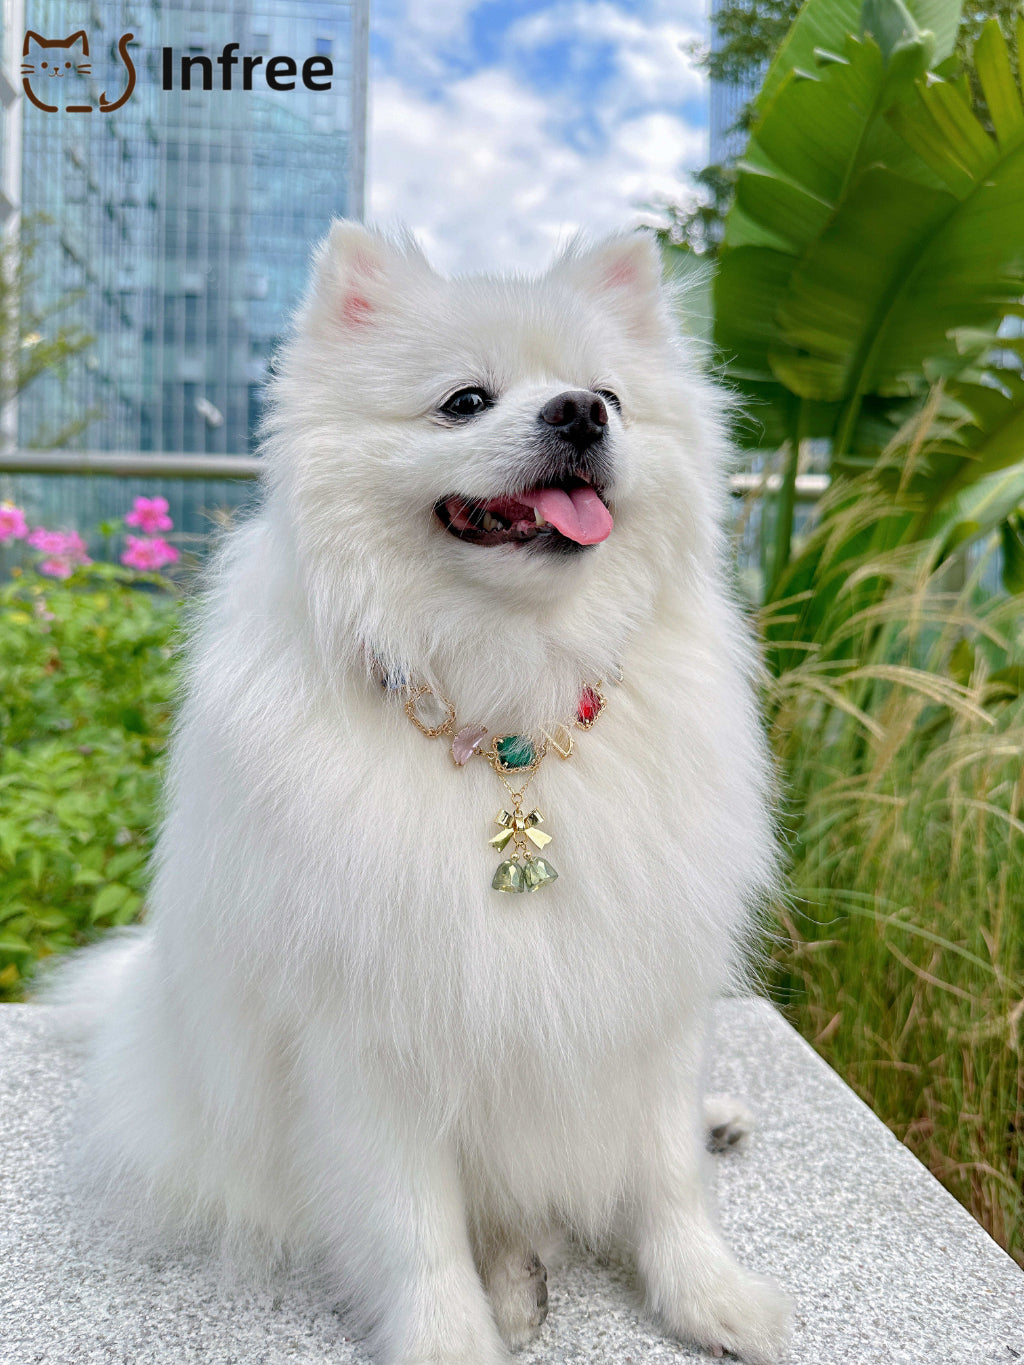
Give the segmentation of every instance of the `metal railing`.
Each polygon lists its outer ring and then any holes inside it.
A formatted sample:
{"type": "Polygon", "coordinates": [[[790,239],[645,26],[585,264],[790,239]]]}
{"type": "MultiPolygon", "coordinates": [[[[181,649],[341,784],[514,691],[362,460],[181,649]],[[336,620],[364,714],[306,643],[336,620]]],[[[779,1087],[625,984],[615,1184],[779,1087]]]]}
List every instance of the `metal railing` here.
{"type": "MultiPolygon", "coordinates": [[[[229,479],[252,480],[259,477],[263,461],[257,457],[237,455],[195,455],[158,452],[123,452],[17,450],[0,454],[0,474],[32,474],[97,475],[204,480],[229,479]]],[[[738,473],[730,477],[731,490],[736,496],[778,491],[782,481],[779,474],[738,473]]],[[[796,497],[799,502],[814,502],[828,489],[829,477],[825,474],[802,474],[796,478],[796,497]]]]}
{"type": "Polygon", "coordinates": [[[0,455],[0,473],[96,475],[138,477],[197,479],[231,479],[253,480],[259,476],[262,462],[259,458],[246,456],[176,454],[172,453],[16,450],[0,455]]]}

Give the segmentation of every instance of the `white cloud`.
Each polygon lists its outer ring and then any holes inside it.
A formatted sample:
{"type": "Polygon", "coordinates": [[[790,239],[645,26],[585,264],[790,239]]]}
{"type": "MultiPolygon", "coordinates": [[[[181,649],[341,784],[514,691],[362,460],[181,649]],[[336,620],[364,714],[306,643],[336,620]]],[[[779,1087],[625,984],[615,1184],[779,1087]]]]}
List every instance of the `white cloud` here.
{"type": "Polygon", "coordinates": [[[512,25],[506,39],[511,48],[535,49],[557,42],[580,49],[606,43],[613,44],[619,80],[614,88],[615,104],[602,106],[602,113],[614,115],[624,105],[640,103],[680,104],[704,93],[704,77],[695,67],[687,49],[703,37],[703,0],[688,15],[680,4],[672,7],[671,18],[659,18],[656,4],[646,6],[643,16],[609,3],[577,3],[553,5],[512,25]]]}
{"type": "Polygon", "coordinates": [[[688,122],[681,111],[685,102],[701,96],[703,80],[679,45],[697,33],[696,16],[680,6],[649,0],[642,14],[610,4],[558,4],[509,25],[502,37],[502,65],[474,66],[468,36],[472,0],[445,4],[403,0],[385,11],[380,24],[387,55],[376,67],[372,84],[368,186],[371,217],[386,224],[402,222],[414,229],[438,267],[449,270],[542,268],[556,247],[575,231],[602,232],[633,225],[645,217],[638,205],[662,195],[683,198],[682,173],[702,163],[706,142],[705,129],[688,122]],[[569,72],[554,93],[529,84],[530,54],[552,43],[567,43],[581,60],[595,44],[613,44],[613,57],[597,82],[569,72]]]}
{"type": "Polygon", "coordinates": [[[382,223],[404,222],[418,234],[432,260],[442,269],[540,269],[557,245],[579,228],[596,233],[634,225],[644,216],[636,205],[657,195],[679,193],[681,166],[699,164],[705,135],[667,113],[650,114],[620,124],[601,153],[591,157],[568,146],[547,103],[503,72],[490,71],[454,84],[443,101],[431,101],[390,80],[381,82],[375,93],[373,160],[370,168],[371,216],[382,223]]]}

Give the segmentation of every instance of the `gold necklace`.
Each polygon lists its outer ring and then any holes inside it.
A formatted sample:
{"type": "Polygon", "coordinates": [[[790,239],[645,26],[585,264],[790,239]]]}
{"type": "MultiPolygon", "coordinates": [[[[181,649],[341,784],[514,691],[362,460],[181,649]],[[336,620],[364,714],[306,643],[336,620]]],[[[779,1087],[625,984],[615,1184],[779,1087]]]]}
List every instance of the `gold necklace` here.
{"type": "Polygon", "coordinates": [[[417,729],[429,739],[445,737],[451,740],[449,754],[455,766],[462,767],[473,757],[485,757],[511,798],[512,810],[500,809],[494,821],[500,828],[487,842],[498,851],[503,853],[511,842],[513,853],[499,864],[490,884],[495,891],[514,893],[537,890],[558,878],[558,872],[541,853],[553,837],[539,828],[545,818],[537,808],[524,813],[523,797],[550,746],[565,761],[572,755],[574,745],[571,729],[590,730],[607,704],[601,681],[583,687],[574,720],[561,724],[538,746],[527,736],[490,734],[490,744],[483,745],[490,732],[487,726],[476,724],[458,726],[454,704],[425,684],[412,686],[403,679],[394,681],[380,668],[385,688],[406,691],[404,710],[417,729]],[[512,774],[526,775],[518,791],[507,778],[512,774]],[[434,716],[424,713],[434,706],[434,716]]]}

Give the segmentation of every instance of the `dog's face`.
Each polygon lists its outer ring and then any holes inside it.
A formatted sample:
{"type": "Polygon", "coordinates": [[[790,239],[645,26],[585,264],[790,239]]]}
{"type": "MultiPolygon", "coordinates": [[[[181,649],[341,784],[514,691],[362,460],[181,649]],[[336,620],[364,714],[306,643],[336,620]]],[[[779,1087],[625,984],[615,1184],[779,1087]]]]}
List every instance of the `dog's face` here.
{"type": "Polygon", "coordinates": [[[412,243],[395,243],[354,224],[338,223],[320,250],[313,285],[275,379],[268,448],[276,480],[286,491],[303,564],[318,579],[317,600],[331,593],[336,613],[357,613],[356,630],[392,640],[482,627],[496,610],[537,624],[559,619],[563,632],[584,621],[619,628],[621,617],[634,618],[686,558],[705,554],[714,532],[714,468],[718,455],[717,403],[677,349],[654,244],[642,237],[618,237],[587,251],[571,250],[541,279],[472,277],[446,281],[434,273],[412,243]]]}

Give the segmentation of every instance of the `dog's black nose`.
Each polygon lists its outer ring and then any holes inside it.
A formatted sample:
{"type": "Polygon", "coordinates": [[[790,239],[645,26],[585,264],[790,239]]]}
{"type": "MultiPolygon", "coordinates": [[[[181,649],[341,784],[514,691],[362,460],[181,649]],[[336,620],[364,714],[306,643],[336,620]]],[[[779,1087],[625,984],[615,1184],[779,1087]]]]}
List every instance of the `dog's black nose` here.
{"type": "Polygon", "coordinates": [[[562,393],[548,401],[540,411],[540,420],[554,429],[560,437],[582,451],[602,437],[608,422],[607,408],[602,398],[592,391],[570,390],[562,393]]]}

